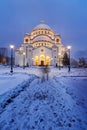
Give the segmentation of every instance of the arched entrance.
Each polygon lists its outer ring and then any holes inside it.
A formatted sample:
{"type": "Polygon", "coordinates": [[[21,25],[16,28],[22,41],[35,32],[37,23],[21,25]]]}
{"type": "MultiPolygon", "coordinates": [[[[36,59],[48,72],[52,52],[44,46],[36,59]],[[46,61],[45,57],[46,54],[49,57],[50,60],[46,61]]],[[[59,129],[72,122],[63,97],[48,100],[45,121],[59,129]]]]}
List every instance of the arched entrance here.
{"type": "Polygon", "coordinates": [[[45,57],[44,55],[39,55],[41,56],[35,56],[34,61],[34,65],[39,66],[39,65],[44,66],[44,65],[49,66],[51,61],[51,58],[48,56],[45,57]]]}
{"type": "Polygon", "coordinates": [[[42,55],[40,57],[40,64],[41,66],[45,65],[45,57],[46,56],[42,55]]]}
{"type": "Polygon", "coordinates": [[[48,56],[46,56],[46,65],[49,66],[50,64],[50,57],[48,56]]]}
{"type": "Polygon", "coordinates": [[[35,56],[35,57],[34,61],[36,66],[40,65],[39,64],[39,60],[38,56],[35,56]]]}

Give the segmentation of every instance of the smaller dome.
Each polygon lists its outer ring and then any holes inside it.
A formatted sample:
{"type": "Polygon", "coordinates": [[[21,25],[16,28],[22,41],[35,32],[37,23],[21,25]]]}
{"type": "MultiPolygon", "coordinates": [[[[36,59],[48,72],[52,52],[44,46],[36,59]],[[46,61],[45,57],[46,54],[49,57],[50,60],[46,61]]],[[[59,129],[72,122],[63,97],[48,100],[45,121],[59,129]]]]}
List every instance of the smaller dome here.
{"type": "Polygon", "coordinates": [[[36,37],[33,41],[33,42],[38,41],[47,41],[52,42],[52,40],[48,37],[43,36],[40,36],[36,37]]]}
{"type": "Polygon", "coordinates": [[[40,24],[36,26],[33,30],[41,29],[45,29],[52,30],[48,25],[44,24],[40,24]]]}

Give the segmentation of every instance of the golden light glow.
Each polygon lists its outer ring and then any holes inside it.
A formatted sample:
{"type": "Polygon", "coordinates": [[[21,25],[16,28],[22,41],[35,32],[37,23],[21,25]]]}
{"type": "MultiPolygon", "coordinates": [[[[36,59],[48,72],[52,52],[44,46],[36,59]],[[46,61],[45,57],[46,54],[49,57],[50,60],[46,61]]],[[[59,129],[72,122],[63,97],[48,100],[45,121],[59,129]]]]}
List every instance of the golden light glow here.
{"type": "Polygon", "coordinates": [[[61,53],[58,53],[59,56],[61,56],[61,53]]]}
{"type": "Polygon", "coordinates": [[[44,55],[40,55],[40,57],[36,56],[35,55],[34,62],[34,63],[36,66],[41,65],[50,65],[51,58],[48,56],[45,57],[44,55]]]}
{"type": "Polygon", "coordinates": [[[46,64],[47,66],[50,65],[50,57],[48,56],[46,56],[46,64]]]}
{"type": "Polygon", "coordinates": [[[6,58],[4,58],[2,60],[4,64],[6,62],[6,58]]]}
{"type": "Polygon", "coordinates": [[[45,60],[45,56],[43,55],[40,56],[40,61],[44,61],[45,60]]]}
{"type": "Polygon", "coordinates": [[[61,58],[61,53],[58,53],[59,58],[61,58]]]}
{"type": "Polygon", "coordinates": [[[34,61],[36,66],[40,65],[39,64],[39,60],[38,56],[35,56],[34,61]]]}
{"type": "Polygon", "coordinates": [[[38,59],[38,56],[35,56],[35,59],[38,59]]]}

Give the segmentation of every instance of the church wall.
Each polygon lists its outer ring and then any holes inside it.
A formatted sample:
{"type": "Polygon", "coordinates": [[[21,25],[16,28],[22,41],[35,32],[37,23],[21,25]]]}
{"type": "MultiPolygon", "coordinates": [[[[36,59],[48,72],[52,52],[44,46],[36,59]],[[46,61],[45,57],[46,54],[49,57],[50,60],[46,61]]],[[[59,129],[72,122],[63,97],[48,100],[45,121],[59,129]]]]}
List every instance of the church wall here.
{"type": "Polygon", "coordinates": [[[28,51],[27,54],[27,63],[29,66],[33,65],[33,61],[32,57],[33,51],[32,53],[32,48],[28,48],[27,51],[28,51]]]}
{"type": "Polygon", "coordinates": [[[23,54],[20,54],[16,55],[15,61],[15,65],[23,66],[23,54]]]}
{"type": "Polygon", "coordinates": [[[58,51],[59,51],[57,47],[56,48],[52,48],[52,52],[53,60],[53,64],[54,66],[58,65],[58,51]]]}
{"type": "MultiPolygon", "coordinates": [[[[35,57],[38,56],[39,60],[39,65],[40,63],[40,56],[43,55],[46,57],[46,56],[50,57],[50,60],[52,60],[52,50],[48,48],[42,47],[38,47],[40,48],[35,48],[37,49],[33,50],[33,55],[32,59],[33,57],[33,61],[35,57]]],[[[51,64],[52,66],[52,61],[51,64]]],[[[32,62],[34,63],[34,61],[32,62]]]]}
{"type": "Polygon", "coordinates": [[[19,65],[19,57],[18,59],[19,55],[16,51],[15,56],[15,65],[19,65]]]}
{"type": "Polygon", "coordinates": [[[19,56],[20,66],[23,66],[23,54],[20,54],[19,56]]]}

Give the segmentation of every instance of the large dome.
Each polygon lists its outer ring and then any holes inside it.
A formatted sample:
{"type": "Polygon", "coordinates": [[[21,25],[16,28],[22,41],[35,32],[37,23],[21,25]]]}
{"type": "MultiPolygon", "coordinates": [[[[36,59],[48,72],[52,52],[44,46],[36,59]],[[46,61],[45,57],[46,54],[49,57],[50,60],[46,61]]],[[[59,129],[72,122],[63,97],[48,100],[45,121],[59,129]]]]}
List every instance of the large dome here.
{"type": "Polygon", "coordinates": [[[44,24],[40,24],[36,26],[33,30],[41,29],[45,29],[52,30],[48,25],[44,24]]]}

